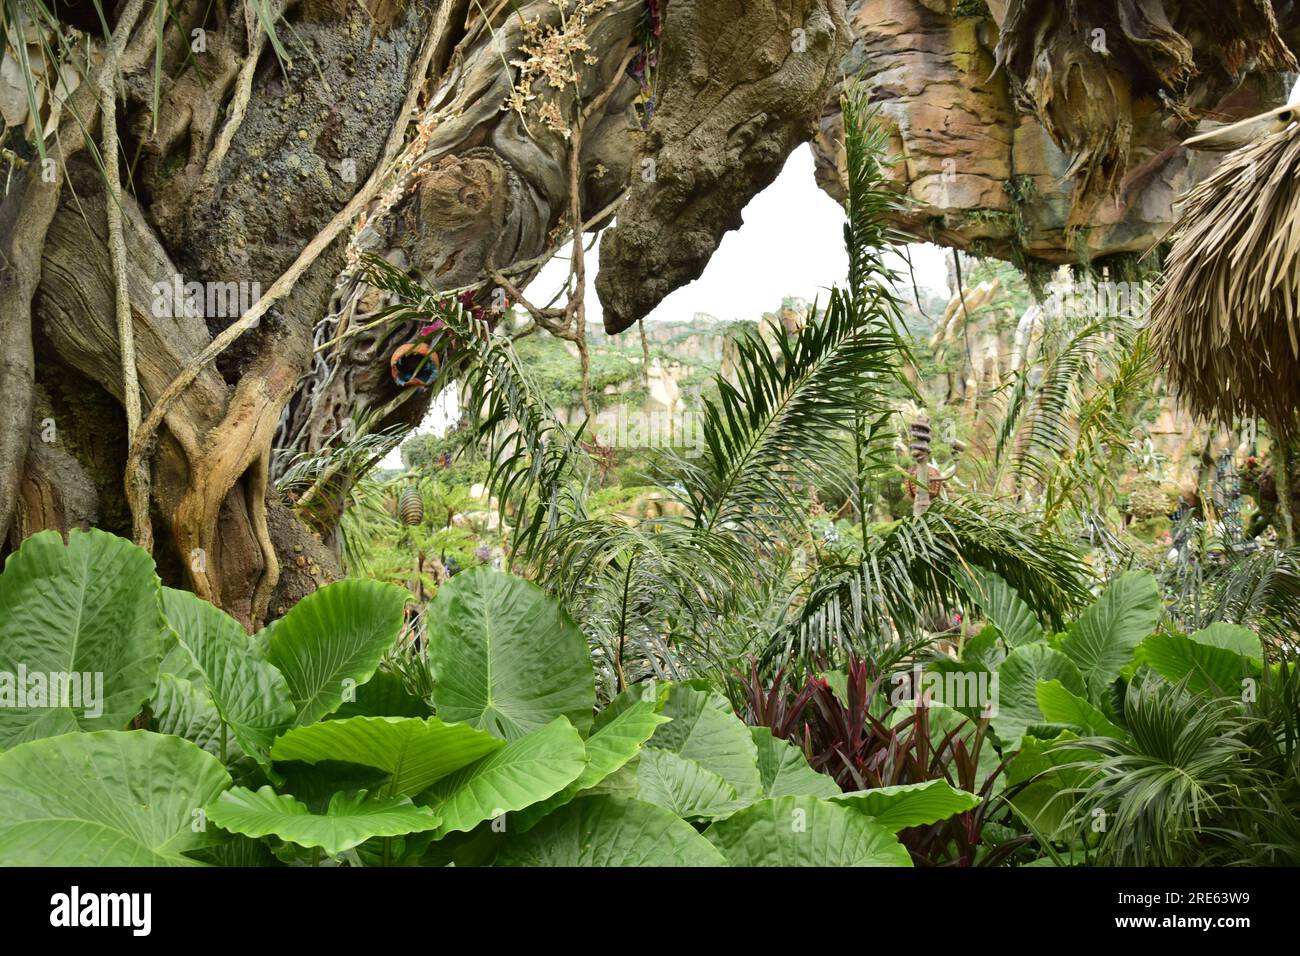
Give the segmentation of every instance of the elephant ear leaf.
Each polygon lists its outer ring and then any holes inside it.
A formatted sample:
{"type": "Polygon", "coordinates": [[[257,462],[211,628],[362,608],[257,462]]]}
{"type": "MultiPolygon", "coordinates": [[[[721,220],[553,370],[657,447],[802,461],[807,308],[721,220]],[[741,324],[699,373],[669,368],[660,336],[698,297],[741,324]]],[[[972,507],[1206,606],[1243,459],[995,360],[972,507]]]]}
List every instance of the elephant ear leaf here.
{"type": "Polygon", "coordinates": [[[50,530],[30,536],[7,560],[0,576],[0,751],[26,741],[78,731],[125,729],[150,698],[157,679],[161,643],[165,627],[159,599],[159,586],[151,556],[128,541],[98,530],[72,530],[66,546],[58,533],[50,530]]]}
{"type": "Polygon", "coordinates": [[[276,761],[300,761],[313,764],[334,760],[367,766],[386,771],[390,776],[383,795],[410,796],[424,790],[438,780],[474,762],[504,745],[502,741],[465,724],[447,724],[436,718],[406,718],[357,716],[293,729],[276,741],[271,752],[276,761]]]}
{"type": "Polygon", "coordinates": [[[579,778],[586,766],[586,752],[582,738],[565,717],[558,717],[552,723],[528,735],[512,741],[477,761],[439,780],[419,797],[420,802],[433,807],[443,819],[440,835],[471,830],[483,821],[530,807],[555,795],[579,778]]]}
{"type": "Polygon", "coordinates": [[[748,867],[767,866],[830,867],[839,866],[912,866],[910,856],[892,832],[852,807],[804,796],[789,796],[762,800],[723,820],[714,823],[703,833],[732,866],[748,867]]]}
{"type": "Polygon", "coordinates": [[[659,727],[647,743],[646,747],[670,752],[686,760],[698,763],[702,768],[719,777],[732,789],[741,806],[762,796],[762,781],[758,765],[758,749],[748,727],[735,716],[725,698],[715,691],[703,689],[687,683],[673,684],[661,712],[672,720],[659,727]]]}
{"type": "Polygon", "coordinates": [[[185,853],[212,845],[216,837],[195,826],[199,811],[232,783],[229,774],[216,758],[182,738],[143,731],[103,731],[71,734],[29,742],[0,755],[0,860],[11,866],[154,866],[193,864],[185,853]]]}
{"type": "Polygon", "coordinates": [[[307,596],[254,640],[265,649],[265,658],[283,674],[296,714],[293,725],[302,726],[316,722],[335,711],[373,676],[383,655],[392,647],[403,625],[406,593],[403,589],[373,581],[350,579],[332,583],[307,596]]]}
{"type": "Polygon", "coordinates": [[[309,807],[291,795],[275,793],[271,787],[265,786],[256,791],[238,786],[222,794],[205,808],[209,820],[225,830],[251,837],[271,836],[308,848],[318,848],[332,858],[375,837],[399,836],[433,830],[440,822],[437,814],[425,807],[417,806],[408,798],[371,798],[365,793],[335,793],[324,813],[313,813],[309,807]]]}
{"type": "Polygon", "coordinates": [[[1241,625],[1218,623],[1190,635],[1160,633],[1149,636],[1138,649],[1138,658],[1172,683],[1186,682],[1188,688],[1195,693],[1205,693],[1217,696],[1237,696],[1242,692],[1243,680],[1259,676],[1262,670],[1263,650],[1258,636],[1241,625]]]}
{"type": "Polygon", "coordinates": [[[652,699],[637,701],[621,708],[614,716],[604,721],[597,719],[598,729],[585,741],[586,765],[580,776],[558,793],[517,813],[513,822],[519,832],[523,832],[552,811],[574,799],[578,795],[600,784],[635,758],[657,727],[671,719],[656,712],[656,702],[652,699]]]}
{"type": "MultiPolygon", "coordinates": [[[[242,751],[265,767],[269,765],[269,749],[275,737],[293,722],[295,714],[286,680],[275,667],[257,655],[253,644],[237,621],[209,603],[188,592],[165,588],[163,592],[163,607],[171,632],[169,639],[184,653],[188,666],[185,670],[193,690],[209,702],[220,723],[227,727],[242,751]]],[[[169,651],[163,661],[174,660],[179,656],[169,651]]]]}
{"type": "Polygon", "coordinates": [[[585,637],[559,603],[530,582],[484,566],[460,573],[441,587],[429,611],[430,655],[437,682],[432,695],[438,713],[444,720],[465,722],[507,740],[517,740],[563,716],[584,735],[592,726],[595,695],[593,672],[585,637]]]}
{"type": "Polygon", "coordinates": [[[1058,680],[1040,680],[1036,689],[1037,702],[1044,718],[1048,723],[1061,724],[1074,729],[1086,736],[1100,736],[1122,739],[1127,736],[1125,731],[1116,725],[1099,709],[1067,688],[1058,680]]]}
{"type": "Polygon", "coordinates": [[[988,621],[994,625],[1009,649],[1044,640],[1043,629],[1032,611],[1017,591],[1000,576],[990,570],[974,567],[969,570],[972,581],[967,584],[967,590],[988,621]]]}
{"type": "Polygon", "coordinates": [[[1016,749],[1029,727],[1044,721],[1044,715],[1038,705],[1037,688],[1041,681],[1058,681],[1070,692],[1082,695],[1086,693],[1085,680],[1070,658],[1045,643],[1037,643],[1017,648],[1009,654],[998,670],[999,683],[998,706],[990,722],[1005,747],[1016,749]]]}
{"type": "Polygon", "coordinates": [[[695,760],[686,759],[673,752],[654,748],[645,748],[639,756],[637,771],[639,799],[664,807],[678,816],[689,819],[707,819],[733,813],[749,802],[738,800],[735,789],[727,781],[695,760]]]}
{"type": "Polygon", "coordinates": [[[1060,650],[1075,663],[1085,680],[1089,698],[1095,703],[1099,702],[1106,691],[1132,659],[1138,646],[1156,627],[1163,611],[1158,585],[1154,576],[1148,572],[1128,571],[1116,577],[1097,601],[1084,611],[1061,643],[1060,650]]]}
{"type": "Polygon", "coordinates": [[[801,750],[787,741],[776,738],[767,727],[751,727],[750,731],[757,748],[759,769],[764,797],[805,795],[826,798],[834,797],[840,793],[840,788],[831,777],[813,770],[801,750]]]}
{"type": "Polygon", "coordinates": [[[606,795],[582,796],[545,817],[537,826],[522,836],[509,839],[496,860],[496,864],[506,866],[597,867],[724,866],[725,862],[720,853],[689,824],[666,809],[644,802],[606,795]]]}
{"type": "Polygon", "coordinates": [[[977,795],[953,787],[944,780],[932,780],[920,783],[885,787],[869,790],[838,794],[830,798],[834,802],[850,807],[872,818],[876,823],[893,833],[911,827],[928,825],[974,808],[981,802],[977,795]]]}

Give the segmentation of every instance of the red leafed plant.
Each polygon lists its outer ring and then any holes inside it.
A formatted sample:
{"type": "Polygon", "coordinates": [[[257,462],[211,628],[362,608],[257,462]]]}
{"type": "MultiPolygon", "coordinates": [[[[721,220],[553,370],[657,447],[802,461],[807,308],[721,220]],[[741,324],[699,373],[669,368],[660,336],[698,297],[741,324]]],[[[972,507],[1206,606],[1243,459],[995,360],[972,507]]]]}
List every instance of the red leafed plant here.
{"type": "Polygon", "coordinates": [[[751,725],[768,727],[776,736],[800,746],[813,768],[832,777],[844,792],[939,780],[982,797],[977,807],[934,824],[904,830],[898,835],[918,865],[998,865],[1033,839],[1029,836],[1016,837],[979,853],[996,783],[1014,755],[1007,755],[981,781],[979,759],[982,748],[989,746],[987,718],[965,719],[936,740],[932,733],[930,708],[921,703],[900,711],[898,695],[881,693],[884,674],[876,672],[867,660],[850,658],[842,698],[824,677],[812,676],[797,690],[790,684],[782,668],[767,687],[753,664],[748,678],[742,678],[746,697],[745,719],[751,725]]]}

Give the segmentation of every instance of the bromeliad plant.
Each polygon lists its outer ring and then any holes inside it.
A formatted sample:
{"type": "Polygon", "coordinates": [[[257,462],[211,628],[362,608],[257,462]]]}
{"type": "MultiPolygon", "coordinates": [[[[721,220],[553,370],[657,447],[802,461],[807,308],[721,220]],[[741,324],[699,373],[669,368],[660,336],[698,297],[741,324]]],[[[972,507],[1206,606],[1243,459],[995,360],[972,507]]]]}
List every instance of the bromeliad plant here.
{"type": "Polygon", "coordinates": [[[700,683],[631,686],[598,714],[587,641],[561,606],[526,581],[484,567],[463,573],[441,588],[429,611],[429,654],[436,681],[428,698],[412,694],[397,675],[379,669],[402,627],[405,592],[376,582],[348,580],[324,587],[252,638],[224,613],[188,593],[161,587],[147,552],[107,533],[72,531],[66,544],[52,531],[30,537],[0,573],[0,749],[0,864],[19,865],[343,864],[348,865],[909,865],[896,833],[971,809],[979,799],[940,782],[844,795],[830,778],[812,770],[797,748],[737,719],[724,698],[700,683]]]}

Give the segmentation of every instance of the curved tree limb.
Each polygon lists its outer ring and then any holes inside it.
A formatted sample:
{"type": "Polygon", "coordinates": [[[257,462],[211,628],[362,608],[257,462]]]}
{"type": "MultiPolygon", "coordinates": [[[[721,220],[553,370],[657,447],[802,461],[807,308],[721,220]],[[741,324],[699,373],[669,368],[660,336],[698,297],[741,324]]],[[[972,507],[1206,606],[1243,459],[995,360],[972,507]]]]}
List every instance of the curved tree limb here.
{"type": "MultiPolygon", "coordinates": [[[[389,168],[401,149],[412,111],[418,99],[421,84],[413,82],[396,123],[390,133],[379,161],[365,184],[307,245],[288,268],[246,313],[215,337],[210,344],[183,369],[157,400],[131,442],[127,458],[126,479],[129,498],[148,501],[148,469],[142,466],[145,455],[169,408],[202,371],[246,332],[256,327],[274,304],[287,297],[308,269],[375,197],[389,174],[389,168]]],[[[421,77],[427,71],[445,25],[441,18],[435,18],[426,35],[412,76],[421,77]]],[[[215,521],[215,511],[209,507],[193,510],[207,520],[215,521]]],[[[136,543],[152,549],[152,531],[136,543]]],[[[268,570],[279,565],[272,554],[268,559],[268,570]]],[[[210,536],[200,531],[199,537],[205,539],[210,536]]],[[[275,414],[277,421],[281,410],[277,407],[275,414]]]]}
{"type": "MultiPolygon", "coordinates": [[[[74,93],[45,163],[29,165],[17,185],[8,194],[0,210],[0,393],[5,399],[0,405],[0,543],[6,539],[17,502],[31,426],[35,365],[31,318],[32,300],[41,277],[41,261],[47,235],[66,176],[67,165],[94,132],[96,86],[86,83],[74,93]]],[[[125,52],[144,0],[133,0],[116,23],[105,57],[129,69],[142,63],[152,50],[151,38],[141,38],[125,52]]]]}
{"type": "MultiPolygon", "coordinates": [[[[120,54],[143,9],[143,0],[130,0],[119,20],[117,31],[106,53],[104,65],[99,75],[98,84],[102,122],[102,150],[107,191],[106,214],[110,255],[114,273],[116,317],[123,378],[123,403],[126,416],[128,441],[135,436],[141,420],[140,388],[136,364],[135,343],[132,314],[127,287],[127,257],[122,226],[122,189],[118,156],[119,150],[116,115],[117,81],[120,54]]],[[[147,495],[142,501],[128,496],[134,539],[138,542],[149,537],[149,505],[147,495]]]]}

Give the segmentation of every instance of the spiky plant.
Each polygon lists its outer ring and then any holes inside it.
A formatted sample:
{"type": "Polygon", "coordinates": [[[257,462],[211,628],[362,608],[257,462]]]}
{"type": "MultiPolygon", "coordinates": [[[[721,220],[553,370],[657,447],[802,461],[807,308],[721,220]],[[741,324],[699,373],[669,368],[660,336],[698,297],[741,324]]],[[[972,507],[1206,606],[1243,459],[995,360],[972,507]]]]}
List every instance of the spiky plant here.
{"type": "Polygon", "coordinates": [[[1066,515],[1081,523],[1117,497],[1115,464],[1134,440],[1135,415],[1148,398],[1155,371],[1150,343],[1131,314],[1076,317],[1060,316],[1044,329],[1044,340],[1033,360],[1018,369],[1003,400],[1002,414],[995,424],[990,461],[980,478],[980,485],[993,492],[1007,492],[1021,500],[1032,499],[1040,509],[1045,527],[1058,528],[1066,515]]]}
{"type": "Polygon", "coordinates": [[[1261,551],[1229,564],[1209,583],[1206,622],[1223,621],[1250,626],[1271,642],[1277,654],[1296,653],[1296,635],[1300,633],[1300,549],[1261,551]]]}
{"type": "Polygon", "coordinates": [[[1096,834],[1100,859],[1109,865],[1195,865],[1213,858],[1226,846],[1244,854],[1241,809],[1267,779],[1257,764],[1250,737],[1253,720],[1238,703],[1229,699],[1204,697],[1154,678],[1130,682],[1124,699],[1123,718],[1130,732],[1128,737],[1092,737],[1069,741],[1063,746],[1093,752],[1097,759],[1072,762],[1066,768],[1087,773],[1089,782],[1077,790],[1079,797],[1068,818],[1081,835],[1096,834]]]}

